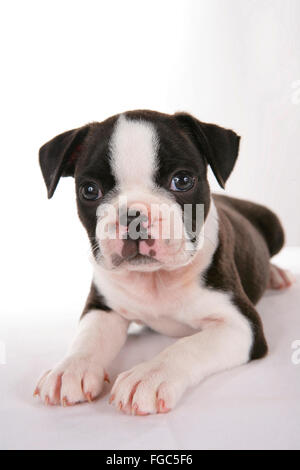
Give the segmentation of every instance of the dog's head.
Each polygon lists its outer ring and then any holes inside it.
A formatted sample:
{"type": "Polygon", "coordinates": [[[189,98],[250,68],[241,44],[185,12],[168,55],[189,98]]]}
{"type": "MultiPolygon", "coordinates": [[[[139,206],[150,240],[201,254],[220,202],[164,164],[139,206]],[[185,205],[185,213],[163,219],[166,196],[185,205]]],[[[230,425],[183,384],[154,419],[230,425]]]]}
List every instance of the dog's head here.
{"type": "Polygon", "coordinates": [[[108,269],[123,269],[143,271],[152,271],[160,269],[175,269],[189,263],[201,246],[203,224],[210,209],[210,193],[207,177],[207,164],[211,167],[219,183],[223,187],[233,168],[238,154],[239,138],[234,132],[215,125],[201,122],[189,114],[179,113],[172,115],[143,110],[127,112],[110,118],[100,123],[93,123],[61,134],[42,146],[39,153],[41,168],[48,191],[48,198],[52,197],[61,176],[75,176],[78,210],[79,216],[88,233],[96,261],[108,269]]]}

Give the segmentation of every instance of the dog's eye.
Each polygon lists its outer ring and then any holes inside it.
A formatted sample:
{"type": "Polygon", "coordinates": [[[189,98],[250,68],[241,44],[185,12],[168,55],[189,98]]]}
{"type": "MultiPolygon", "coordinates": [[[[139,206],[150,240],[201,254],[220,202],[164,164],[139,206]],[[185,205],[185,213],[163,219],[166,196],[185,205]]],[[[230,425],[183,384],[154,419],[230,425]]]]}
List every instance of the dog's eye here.
{"type": "Polygon", "coordinates": [[[80,191],[81,196],[86,200],[90,201],[94,201],[102,197],[102,193],[100,189],[97,184],[96,184],[92,182],[90,183],[86,183],[81,186],[80,191]]]}
{"type": "Polygon", "coordinates": [[[194,185],[195,181],[195,177],[189,174],[184,172],[180,172],[173,176],[171,183],[170,188],[173,191],[187,191],[191,189],[194,185]]]}

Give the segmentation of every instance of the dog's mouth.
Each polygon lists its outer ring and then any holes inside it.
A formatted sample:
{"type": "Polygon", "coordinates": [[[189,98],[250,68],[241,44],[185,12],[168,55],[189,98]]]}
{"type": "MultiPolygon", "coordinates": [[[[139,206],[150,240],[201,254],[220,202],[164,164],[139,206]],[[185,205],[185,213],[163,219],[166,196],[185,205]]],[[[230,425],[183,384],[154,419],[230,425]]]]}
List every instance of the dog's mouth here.
{"type": "Polygon", "coordinates": [[[145,255],[139,253],[137,254],[131,258],[123,260],[132,265],[145,265],[149,264],[158,263],[158,262],[155,258],[145,255]]]}
{"type": "Polygon", "coordinates": [[[156,259],[150,256],[144,255],[139,253],[135,253],[130,256],[123,257],[116,254],[112,256],[111,260],[114,268],[121,268],[123,267],[128,269],[139,270],[146,270],[151,269],[152,266],[159,266],[161,263],[156,259]]]}

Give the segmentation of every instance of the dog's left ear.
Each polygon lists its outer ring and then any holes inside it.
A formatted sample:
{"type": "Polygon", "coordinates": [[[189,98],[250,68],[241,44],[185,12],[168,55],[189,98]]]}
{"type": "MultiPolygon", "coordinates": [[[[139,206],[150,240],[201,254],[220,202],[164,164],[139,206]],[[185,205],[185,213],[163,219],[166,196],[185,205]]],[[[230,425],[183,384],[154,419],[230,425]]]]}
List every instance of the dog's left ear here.
{"type": "Polygon", "coordinates": [[[39,151],[39,160],[41,169],[48,192],[48,198],[50,199],[54,193],[61,176],[74,176],[76,162],[81,151],[83,142],[90,128],[90,124],[80,128],[71,130],[63,133],[57,136],[42,146],[39,151]]]}
{"type": "Polygon", "coordinates": [[[211,168],[218,182],[223,189],[227,180],[234,167],[238,154],[240,137],[233,131],[217,126],[217,125],[201,122],[191,115],[187,113],[175,113],[175,117],[183,129],[192,139],[201,153],[203,154],[211,168]]]}

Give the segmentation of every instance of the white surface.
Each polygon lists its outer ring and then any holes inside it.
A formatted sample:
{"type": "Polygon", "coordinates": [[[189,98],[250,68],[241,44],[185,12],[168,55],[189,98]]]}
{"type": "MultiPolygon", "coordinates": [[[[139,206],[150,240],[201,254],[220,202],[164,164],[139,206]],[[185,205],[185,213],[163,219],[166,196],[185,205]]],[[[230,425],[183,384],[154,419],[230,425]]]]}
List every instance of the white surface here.
{"type": "MultiPolygon", "coordinates": [[[[264,203],[276,210],[283,220],[289,245],[300,245],[300,226],[294,222],[294,214],[298,213],[300,160],[299,156],[300,140],[300,0],[154,0],[150,2],[138,0],[63,0],[11,0],[0,4],[1,77],[0,96],[1,155],[2,189],[4,195],[9,196],[9,204],[1,198],[1,215],[14,223],[16,211],[20,222],[26,222],[28,218],[20,204],[43,212],[42,198],[46,193],[37,164],[37,154],[39,146],[59,133],[94,120],[100,120],[129,109],[148,108],[166,112],[185,110],[195,114],[204,121],[213,122],[235,129],[242,137],[240,157],[228,186],[231,194],[264,203]],[[23,191],[25,178],[29,183],[23,191]]],[[[63,216],[70,208],[66,197],[61,199],[57,214],[63,216]]],[[[18,232],[9,230],[7,243],[17,242],[18,232]]]]}
{"type": "MultiPolygon", "coordinates": [[[[174,449],[254,449],[300,449],[300,365],[294,365],[291,360],[293,351],[291,345],[296,340],[300,340],[300,248],[287,248],[277,259],[281,266],[290,268],[297,276],[297,283],[290,289],[283,292],[268,291],[257,307],[263,319],[270,350],[267,358],[212,377],[188,392],[181,401],[178,407],[169,414],[144,417],[131,417],[119,413],[108,404],[107,387],[104,396],[92,405],[85,404],[72,408],[46,407],[31,397],[38,375],[62,357],[76,325],[74,312],[70,315],[56,313],[47,317],[47,303],[42,305],[39,312],[5,313],[1,315],[1,339],[6,343],[7,365],[0,365],[0,449],[7,449],[174,449]]],[[[141,334],[131,336],[124,349],[109,371],[112,378],[119,372],[152,356],[173,340],[148,331],[141,334]]]]}

